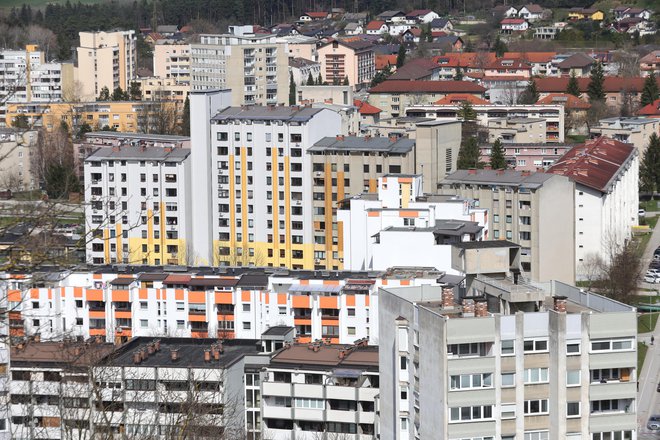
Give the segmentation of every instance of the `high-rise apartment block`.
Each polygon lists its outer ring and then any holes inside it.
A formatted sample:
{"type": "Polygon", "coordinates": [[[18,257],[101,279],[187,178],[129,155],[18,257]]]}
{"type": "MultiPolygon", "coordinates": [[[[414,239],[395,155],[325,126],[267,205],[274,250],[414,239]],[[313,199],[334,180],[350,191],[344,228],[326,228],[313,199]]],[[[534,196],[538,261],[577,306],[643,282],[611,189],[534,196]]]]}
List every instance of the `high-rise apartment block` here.
{"type": "Polygon", "coordinates": [[[262,105],[273,104],[281,104],[288,102],[289,84],[288,53],[286,44],[273,35],[257,35],[236,29],[235,34],[217,35],[201,34],[200,43],[191,45],[191,87],[193,91],[213,89],[232,89],[231,105],[258,104],[262,105]]]}
{"type": "Polygon", "coordinates": [[[126,263],[156,264],[184,264],[191,256],[187,254],[192,226],[191,191],[190,182],[190,150],[185,148],[133,146],[116,145],[99,149],[85,159],[85,199],[87,203],[85,211],[87,230],[91,236],[87,243],[87,260],[93,264],[126,263]]]}
{"type": "Polygon", "coordinates": [[[75,79],[80,85],[80,94],[77,98],[88,101],[96,100],[102,90],[105,86],[111,92],[118,87],[126,91],[130,85],[130,81],[136,77],[136,67],[137,59],[135,30],[128,31],[104,32],[79,32],[80,45],[77,49],[77,66],[75,70],[75,79]]]}
{"type": "Polygon", "coordinates": [[[175,41],[167,40],[159,40],[154,47],[153,58],[153,70],[154,76],[163,79],[171,78],[177,82],[190,83],[191,48],[190,44],[180,44],[175,41]]]}
{"type": "Polygon", "coordinates": [[[512,242],[461,243],[455,246],[455,266],[467,274],[466,289],[457,289],[426,286],[393,289],[385,287],[379,290],[380,344],[380,438],[397,439],[424,439],[428,438],[508,440],[591,439],[634,439],[636,434],[637,372],[636,308],[555,281],[546,290],[524,283],[513,272],[520,248],[512,242]]]}

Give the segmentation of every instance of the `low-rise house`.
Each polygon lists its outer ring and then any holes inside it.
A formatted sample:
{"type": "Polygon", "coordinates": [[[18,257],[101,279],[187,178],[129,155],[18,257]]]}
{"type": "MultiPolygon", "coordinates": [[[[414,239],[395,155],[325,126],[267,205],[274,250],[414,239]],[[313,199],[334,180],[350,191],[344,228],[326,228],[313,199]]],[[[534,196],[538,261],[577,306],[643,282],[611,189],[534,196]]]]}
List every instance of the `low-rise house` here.
{"type": "Polygon", "coordinates": [[[591,8],[587,8],[575,7],[568,10],[568,20],[579,20],[602,21],[605,19],[605,15],[602,10],[591,8]]]}
{"type": "Polygon", "coordinates": [[[654,102],[643,107],[637,112],[637,115],[652,118],[660,118],[660,99],[654,100],[654,102]]]}
{"type": "Polygon", "coordinates": [[[293,78],[294,83],[298,86],[302,85],[306,85],[310,77],[315,82],[318,78],[321,71],[321,64],[314,61],[302,58],[289,58],[289,69],[293,78]]]}
{"type": "Polygon", "coordinates": [[[431,53],[434,53],[434,49],[440,52],[438,55],[448,52],[455,52],[463,50],[464,43],[461,37],[457,35],[442,35],[440,36],[432,35],[432,42],[427,45],[431,53]]]}
{"type": "Polygon", "coordinates": [[[354,99],[354,106],[357,107],[360,118],[360,125],[371,125],[378,124],[380,117],[381,110],[365,101],[354,99]]]}
{"type": "Polygon", "coordinates": [[[531,67],[531,76],[546,76],[551,73],[552,61],[556,54],[556,52],[533,52],[505,52],[502,58],[507,59],[517,59],[524,63],[528,63],[531,67]]]}
{"type": "Polygon", "coordinates": [[[353,22],[349,23],[348,22],[344,28],[344,33],[347,35],[358,35],[364,33],[364,30],[361,24],[353,22]]]}
{"type": "Polygon", "coordinates": [[[561,31],[559,27],[553,25],[551,26],[542,26],[534,28],[534,38],[544,40],[551,40],[556,38],[561,31]]]}
{"type": "Polygon", "coordinates": [[[544,8],[537,4],[528,4],[519,8],[517,15],[518,17],[526,19],[527,21],[531,23],[548,18],[551,14],[550,10],[544,8]]]}
{"type": "Polygon", "coordinates": [[[565,93],[551,93],[540,99],[536,104],[541,105],[563,105],[565,112],[565,127],[569,132],[579,134],[585,134],[587,111],[591,106],[589,103],[573,95],[565,93]]]}
{"type": "Polygon", "coordinates": [[[453,31],[454,27],[452,21],[448,18],[435,18],[430,22],[431,32],[445,32],[449,33],[453,31]]]}
{"type": "Polygon", "coordinates": [[[299,17],[299,21],[304,22],[309,22],[316,21],[325,20],[331,17],[329,13],[327,12],[306,12],[299,17]]]}
{"type": "Polygon", "coordinates": [[[345,21],[349,23],[353,22],[357,23],[361,25],[365,25],[367,21],[368,14],[365,12],[358,12],[356,13],[348,13],[344,14],[343,19],[345,21]]]}
{"type": "Polygon", "coordinates": [[[421,9],[419,10],[413,10],[406,14],[406,19],[410,22],[416,24],[426,24],[430,23],[435,19],[441,18],[436,12],[428,9],[421,9]]]}
{"type": "Polygon", "coordinates": [[[648,21],[653,13],[652,10],[644,8],[632,7],[624,5],[620,5],[613,9],[614,17],[617,22],[626,18],[641,18],[648,21]]]}
{"type": "Polygon", "coordinates": [[[483,79],[486,80],[492,78],[506,78],[528,80],[531,76],[531,65],[525,61],[520,59],[506,58],[499,58],[487,66],[483,71],[483,79]]]}
{"type": "Polygon", "coordinates": [[[660,50],[655,50],[641,58],[639,62],[640,66],[640,72],[643,77],[649,76],[651,72],[657,77],[660,77],[660,50]]]}
{"type": "Polygon", "coordinates": [[[389,27],[385,21],[379,20],[375,20],[369,22],[366,26],[365,31],[366,29],[366,34],[371,35],[379,35],[384,34],[389,32],[389,27]]]}
{"type": "Polygon", "coordinates": [[[588,77],[592,68],[595,64],[596,60],[588,55],[579,52],[569,56],[557,64],[561,76],[566,76],[570,77],[573,74],[578,77],[588,77]]]}
{"type": "Polygon", "coordinates": [[[505,18],[500,22],[501,28],[501,33],[506,34],[511,34],[515,32],[522,32],[526,31],[529,27],[528,23],[525,19],[519,18],[505,18]]]}
{"type": "Polygon", "coordinates": [[[489,120],[488,127],[488,139],[491,144],[499,139],[503,143],[510,143],[514,144],[527,143],[563,142],[564,138],[563,133],[559,133],[559,128],[558,124],[548,127],[546,120],[539,118],[513,117],[511,118],[494,118],[489,120]],[[549,127],[552,127],[556,131],[548,132],[549,127]]]}

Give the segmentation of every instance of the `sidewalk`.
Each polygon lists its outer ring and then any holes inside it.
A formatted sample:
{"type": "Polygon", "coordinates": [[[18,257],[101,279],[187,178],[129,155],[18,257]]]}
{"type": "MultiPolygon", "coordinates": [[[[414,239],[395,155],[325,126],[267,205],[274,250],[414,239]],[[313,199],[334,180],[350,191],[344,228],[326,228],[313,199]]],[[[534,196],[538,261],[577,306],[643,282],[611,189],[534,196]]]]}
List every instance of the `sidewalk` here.
{"type": "Polygon", "coordinates": [[[638,342],[644,342],[648,347],[646,357],[641,371],[638,371],[638,381],[639,385],[637,398],[638,406],[637,413],[639,434],[648,433],[652,435],[657,433],[647,430],[646,426],[648,419],[651,415],[660,413],[660,404],[657,397],[658,393],[656,389],[660,375],[660,350],[658,347],[660,344],[660,326],[657,321],[653,332],[638,335],[638,342]],[[651,346],[651,336],[654,336],[654,344],[651,346]]]}

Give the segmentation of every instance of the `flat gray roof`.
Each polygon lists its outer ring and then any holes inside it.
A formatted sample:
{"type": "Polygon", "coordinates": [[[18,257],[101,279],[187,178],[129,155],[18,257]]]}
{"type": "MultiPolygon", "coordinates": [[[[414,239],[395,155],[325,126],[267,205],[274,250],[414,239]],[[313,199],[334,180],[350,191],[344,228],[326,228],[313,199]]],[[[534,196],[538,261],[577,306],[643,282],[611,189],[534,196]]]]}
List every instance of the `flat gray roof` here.
{"type": "Polygon", "coordinates": [[[277,120],[295,122],[307,122],[315,115],[325,109],[308,107],[290,106],[243,106],[241,107],[227,107],[217,113],[211,120],[216,121],[243,120],[258,120],[269,121],[277,120]]]}
{"type": "Polygon", "coordinates": [[[517,186],[525,188],[534,189],[542,187],[544,182],[553,178],[552,174],[536,172],[531,173],[522,171],[508,170],[458,170],[444,178],[441,182],[441,184],[461,183],[491,185],[502,185],[517,186]]]}
{"type": "Polygon", "coordinates": [[[519,248],[520,245],[507,240],[488,240],[486,241],[477,241],[454,243],[452,244],[453,246],[464,249],[470,249],[493,248],[503,247],[510,248],[519,248]]]}
{"type": "Polygon", "coordinates": [[[337,152],[356,151],[360,151],[377,152],[391,154],[407,154],[415,147],[415,141],[407,138],[400,138],[394,141],[388,137],[373,137],[369,138],[365,137],[347,136],[339,137],[325,137],[316,142],[308,151],[311,153],[337,151],[337,152]]]}
{"type": "Polygon", "coordinates": [[[140,139],[147,140],[170,141],[176,142],[177,141],[188,141],[191,137],[186,136],[155,134],[133,133],[123,133],[107,131],[100,131],[98,132],[91,132],[84,134],[88,138],[92,137],[95,138],[107,138],[111,139],[115,138],[120,139],[140,139]]]}
{"type": "Polygon", "coordinates": [[[151,147],[147,148],[135,147],[123,147],[104,147],[97,150],[85,159],[86,162],[102,160],[147,160],[169,162],[183,162],[190,154],[192,150],[185,148],[170,148],[151,147]]]}

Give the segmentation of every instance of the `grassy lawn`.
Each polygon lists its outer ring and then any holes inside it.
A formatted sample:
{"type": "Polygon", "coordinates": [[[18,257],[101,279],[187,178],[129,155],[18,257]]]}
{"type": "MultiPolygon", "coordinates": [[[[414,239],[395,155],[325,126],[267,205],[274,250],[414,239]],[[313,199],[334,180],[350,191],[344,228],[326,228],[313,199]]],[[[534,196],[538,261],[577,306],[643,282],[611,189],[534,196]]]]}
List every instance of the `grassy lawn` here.
{"type": "Polygon", "coordinates": [[[638,333],[648,333],[652,331],[655,327],[657,321],[660,314],[659,312],[649,313],[641,314],[637,319],[637,325],[638,333]]]}
{"type": "Polygon", "coordinates": [[[638,342],[638,350],[637,357],[638,357],[637,361],[638,367],[637,371],[640,372],[642,368],[646,355],[648,348],[644,343],[638,342]]]}
{"type": "Polygon", "coordinates": [[[645,209],[647,211],[660,211],[660,201],[656,200],[651,200],[647,201],[644,201],[639,203],[639,205],[641,209],[645,209]]]}

